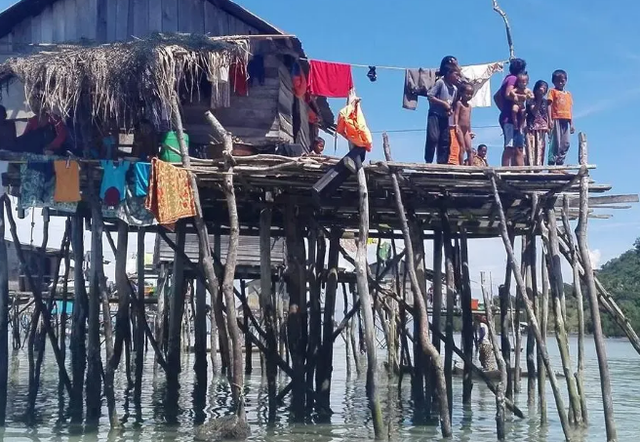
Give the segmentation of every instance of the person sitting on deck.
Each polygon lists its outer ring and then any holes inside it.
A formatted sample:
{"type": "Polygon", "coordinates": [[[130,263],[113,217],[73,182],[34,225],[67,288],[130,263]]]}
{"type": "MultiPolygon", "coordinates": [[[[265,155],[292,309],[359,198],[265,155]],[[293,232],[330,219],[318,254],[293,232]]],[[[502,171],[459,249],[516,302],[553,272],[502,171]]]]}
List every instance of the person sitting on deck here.
{"type": "Polygon", "coordinates": [[[488,163],[486,158],[487,152],[487,146],[484,144],[480,144],[477,149],[477,154],[473,157],[473,161],[472,165],[474,166],[481,167],[488,167],[488,163]]]}
{"type": "Polygon", "coordinates": [[[7,119],[7,112],[5,107],[0,105],[0,140],[3,149],[7,149],[8,147],[12,146],[16,138],[16,130],[15,121],[7,119]]]}
{"type": "Polygon", "coordinates": [[[322,155],[325,147],[325,141],[322,137],[317,137],[314,141],[313,143],[312,150],[311,154],[318,155],[322,155]]]}
{"type": "Polygon", "coordinates": [[[59,153],[68,136],[68,132],[63,120],[58,116],[49,112],[40,112],[39,107],[33,106],[32,107],[36,115],[29,119],[22,135],[16,139],[12,150],[19,152],[25,152],[49,155],[53,154],[54,152],[59,153]]]}

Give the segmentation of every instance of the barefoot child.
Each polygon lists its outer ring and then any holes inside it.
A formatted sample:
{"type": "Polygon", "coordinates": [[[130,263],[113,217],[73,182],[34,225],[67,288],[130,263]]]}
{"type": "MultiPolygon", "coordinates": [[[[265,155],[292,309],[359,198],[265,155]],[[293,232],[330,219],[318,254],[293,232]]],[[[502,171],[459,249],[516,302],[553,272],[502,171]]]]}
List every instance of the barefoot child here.
{"type": "Polygon", "coordinates": [[[512,92],[511,98],[513,102],[512,111],[512,117],[515,129],[523,134],[525,125],[526,105],[527,100],[533,99],[533,93],[528,87],[529,78],[526,72],[518,75],[516,85],[512,92]]]}
{"type": "Polygon", "coordinates": [[[460,99],[456,102],[454,109],[454,122],[455,132],[460,148],[459,156],[460,160],[459,164],[466,164],[472,165],[474,156],[472,146],[471,117],[471,107],[469,102],[473,97],[474,89],[472,85],[464,82],[459,88],[459,95],[460,99]],[[464,151],[467,155],[466,163],[463,160],[464,151]]]}
{"type": "Polygon", "coordinates": [[[573,102],[571,93],[565,90],[568,76],[564,70],[556,70],[552,76],[552,81],[554,88],[549,92],[548,99],[550,104],[549,109],[549,120],[551,124],[551,136],[548,165],[563,165],[570,146],[570,135],[575,132],[572,119],[572,110],[573,102]]]}
{"type": "Polygon", "coordinates": [[[527,155],[530,166],[542,166],[544,163],[544,156],[546,148],[546,138],[550,128],[549,121],[549,115],[547,95],[548,85],[545,81],[540,80],[535,83],[533,93],[535,97],[527,102],[527,113],[526,117],[527,121],[527,155]]]}
{"type": "Polygon", "coordinates": [[[430,164],[436,155],[438,164],[447,164],[449,159],[451,144],[450,133],[450,129],[453,119],[453,106],[457,96],[458,91],[456,86],[459,81],[459,69],[456,65],[450,64],[446,64],[440,71],[442,77],[438,79],[428,93],[428,98],[430,105],[427,122],[427,136],[425,152],[425,161],[430,164]]]}

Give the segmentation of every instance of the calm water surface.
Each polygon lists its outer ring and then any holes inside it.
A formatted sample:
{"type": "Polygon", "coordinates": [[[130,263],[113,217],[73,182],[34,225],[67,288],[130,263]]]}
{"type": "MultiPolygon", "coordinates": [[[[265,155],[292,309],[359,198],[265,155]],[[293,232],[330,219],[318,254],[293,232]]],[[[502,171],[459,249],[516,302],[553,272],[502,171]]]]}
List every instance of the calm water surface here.
{"type": "MultiPolygon", "coordinates": [[[[118,433],[110,432],[106,420],[102,420],[99,430],[87,434],[58,422],[57,369],[51,351],[47,352],[38,404],[38,425],[32,429],[23,425],[19,418],[26,405],[28,378],[26,351],[13,353],[10,363],[9,410],[8,428],[0,431],[0,440],[12,441],[192,441],[194,422],[205,417],[217,417],[228,413],[229,390],[224,380],[213,380],[206,395],[206,405],[202,414],[195,414],[192,375],[193,355],[184,355],[179,409],[174,413],[164,406],[164,376],[153,368],[153,356],[150,351],[147,356],[141,408],[137,408],[128,400],[123,373],[118,374],[116,391],[119,417],[124,420],[124,429],[118,433]]],[[[259,359],[254,360],[254,374],[246,379],[248,418],[253,430],[252,441],[344,441],[372,439],[373,433],[365,393],[365,381],[354,376],[347,379],[344,348],[336,347],[331,401],[334,412],[330,424],[293,425],[289,423],[287,410],[284,406],[279,413],[276,428],[269,430],[265,426],[267,411],[266,382],[261,378],[259,359]]],[[[640,357],[625,340],[607,340],[607,347],[609,364],[613,381],[614,403],[619,441],[636,441],[640,432],[640,357]]],[[[461,404],[461,379],[456,379],[454,385],[453,440],[480,442],[495,440],[495,401],[490,391],[482,384],[475,382],[471,407],[465,410],[461,404]]],[[[409,391],[411,381],[407,377],[399,394],[394,380],[390,385],[382,375],[380,393],[389,433],[393,440],[410,442],[442,439],[436,426],[414,426],[409,391]]],[[[513,441],[564,441],[551,392],[547,387],[548,425],[541,425],[535,409],[530,409],[526,420],[509,417],[507,439],[513,441]]],[[[587,338],[585,383],[588,395],[590,426],[583,432],[574,434],[575,441],[604,441],[605,437],[598,370],[593,341],[587,338]]],[[[549,339],[549,350],[556,366],[559,358],[555,341],[549,339]]],[[[526,415],[526,378],[518,402],[526,415]]],[[[575,361],[576,350],[574,338],[572,355],[575,361]]],[[[385,351],[380,349],[379,360],[383,360],[385,351]]],[[[562,384],[566,405],[566,384],[562,384]]],[[[287,379],[281,378],[281,389],[287,379]]]]}

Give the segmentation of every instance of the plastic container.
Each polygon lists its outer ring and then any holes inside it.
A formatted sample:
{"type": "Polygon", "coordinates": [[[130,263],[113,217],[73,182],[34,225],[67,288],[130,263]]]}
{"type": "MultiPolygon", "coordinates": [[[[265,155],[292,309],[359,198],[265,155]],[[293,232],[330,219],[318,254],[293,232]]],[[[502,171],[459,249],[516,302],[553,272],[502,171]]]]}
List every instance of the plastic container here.
{"type": "MultiPolygon", "coordinates": [[[[180,146],[178,140],[176,132],[172,131],[167,133],[162,141],[161,151],[160,154],[160,159],[166,162],[173,163],[181,163],[182,161],[180,146]]],[[[184,139],[188,149],[189,146],[189,137],[187,133],[183,133],[184,139]]]]}

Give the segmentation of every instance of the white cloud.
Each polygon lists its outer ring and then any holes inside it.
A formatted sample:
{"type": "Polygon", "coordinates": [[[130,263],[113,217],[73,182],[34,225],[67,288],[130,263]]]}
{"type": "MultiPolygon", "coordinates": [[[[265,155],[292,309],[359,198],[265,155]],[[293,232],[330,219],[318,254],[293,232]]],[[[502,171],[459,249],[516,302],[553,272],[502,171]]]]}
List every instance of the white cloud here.
{"type": "Polygon", "coordinates": [[[592,267],[595,269],[599,268],[601,263],[602,255],[601,251],[598,249],[594,249],[596,250],[591,250],[589,251],[591,262],[592,260],[592,267]]]}

